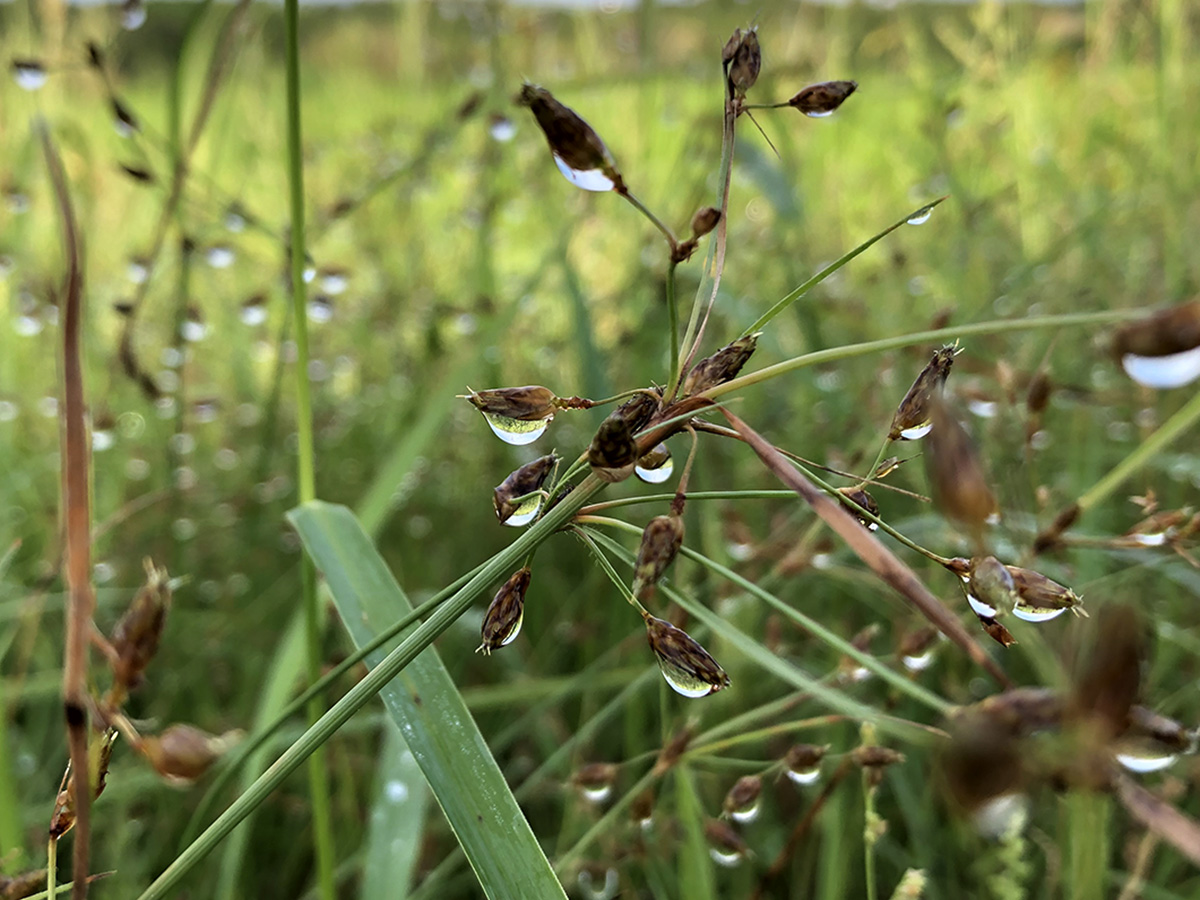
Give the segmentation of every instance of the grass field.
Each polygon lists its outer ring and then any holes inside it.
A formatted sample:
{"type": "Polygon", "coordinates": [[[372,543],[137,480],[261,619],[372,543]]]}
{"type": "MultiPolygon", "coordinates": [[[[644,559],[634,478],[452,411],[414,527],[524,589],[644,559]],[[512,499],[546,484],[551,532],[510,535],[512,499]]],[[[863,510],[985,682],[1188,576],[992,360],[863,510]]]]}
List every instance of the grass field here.
{"type": "MultiPolygon", "coordinates": [[[[948,195],[926,224],[896,229],[766,325],[746,373],[822,350],[829,359],[724,395],[727,407],[775,445],[846,472],[868,470],[899,402],[938,341],[863,353],[848,347],[936,328],[967,328],[948,386],[971,428],[1002,513],[986,544],[1002,560],[1040,570],[1081,594],[1092,617],[1009,623],[1018,644],[1004,650],[982,633],[948,572],[884,537],[1017,683],[1064,689],[1104,607],[1132,603],[1152,634],[1139,701],[1193,729],[1200,719],[1200,571],[1172,546],[1134,550],[1111,542],[1146,515],[1126,498],[1154,494],[1161,510],[1200,506],[1195,427],[1160,448],[1146,442],[1179,411],[1192,426],[1195,385],[1156,393],[1130,382],[1108,352],[1112,324],[1020,326],[1026,318],[1154,309],[1200,294],[1200,19],[1184,0],[1110,0],[1073,7],[907,5],[893,10],[725,4],[566,12],[489,3],[411,3],[301,12],[299,53],[308,262],[308,344],[317,498],[350,507],[414,606],[503,551],[521,531],[498,526],[488,496],[512,469],[552,450],[573,461],[609,410],[562,412],[535,446],[501,444],[460,395],[471,389],[543,383],[561,396],[605,397],[668,380],[667,244],[620,196],[578,191],[557,173],[532,115],[512,102],[524,79],[546,86],[602,135],[631,190],[676,232],[718,195],[722,140],[721,48],[733,28],[757,21],[764,65],[750,101],[784,101],[810,82],[853,78],[858,91],[829,119],[765,109],[738,123],[723,279],[700,356],[715,352],[816,271],[929,201],[948,195]],[[1142,464],[1096,498],[1054,553],[1032,557],[1033,537],[1131,454],[1142,464]],[[1054,388],[1040,417],[1025,400],[1039,371],[1054,388]]],[[[46,827],[67,756],[61,701],[65,594],[60,503],[61,227],[35,123],[44,119],[64,161],[84,247],[84,378],[92,425],[93,568],[99,629],[107,634],[142,581],[145,556],[181,577],[158,654],[124,711],[147,734],[175,721],[254,734],[307,685],[300,537],[285,514],[298,505],[297,344],[288,283],[289,178],[283,13],[275,6],[158,5],[138,31],[122,31],[117,10],[0,5],[4,61],[38,59],[49,75],[37,92],[0,82],[0,872],[44,866],[46,827]],[[171,173],[204,114],[175,204],[171,173]],[[113,98],[137,120],[132,135],[114,130],[113,98]],[[104,73],[88,65],[87,41],[103,49],[104,73]],[[128,375],[134,367],[154,380],[154,397],[128,375]]],[[[588,898],[889,897],[908,868],[925,871],[924,898],[1188,898],[1200,891],[1196,867],[1104,793],[1031,786],[1028,826],[989,841],[954,814],[936,783],[945,709],[993,695],[1001,686],[951,643],[938,643],[931,667],[912,675],[897,660],[900,639],[926,624],[743,445],[702,434],[689,490],[743,494],[688,502],[683,556],[648,606],[686,628],[722,663],[733,684],[715,696],[689,700],[668,691],[645,644],[644,627],[581,539],[558,533],[537,552],[521,636],[491,656],[473,654],[488,597],[521,561],[494,576],[466,613],[437,634],[447,702],[465,702],[568,894],[588,898]],[[704,828],[739,775],[763,775],[763,813],[739,830],[753,855],[729,869],[712,863],[704,828]],[[845,641],[875,628],[863,650],[900,678],[855,680],[840,647],[719,570],[722,565],[845,641]],[[876,741],[905,755],[871,792],[852,761],[868,718],[876,741]],[[819,782],[798,787],[779,763],[795,741],[829,747],[819,782]],[[590,802],[576,777],[590,763],[613,763],[613,793],[590,802]],[[662,775],[649,775],[665,742],[691,727],[691,748],[662,775]],[[649,796],[655,825],[645,832],[628,810],[649,796]],[[873,845],[862,834],[876,816],[887,824],[873,845]]],[[[368,703],[324,747],[339,897],[481,897],[446,819],[467,810],[472,779],[444,756],[444,816],[390,722],[399,707],[368,703]]],[[[95,897],[136,897],[307,725],[298,713],[207,799],[229,759],[185,790],[167,785],[121,741],[91,822],[95,897]]],[[[296,772],[164,897],[317,897],[311,782],[296,772]]],[[[327,669],[401,614],[367,554],[318,507],[295,520],[324,574],[318,663],[327,669]],[[348,563],[343,594],[322,558],[348,563]]],[[[966,534],[920,499],[879,490],[880,516],[914,542],[948,558],[976,552],[966,534]]],[[[605,491],[633,532],[596,527],[632,554],[647,519],[665,513],[675,485],[691,444],[672,437],[676,478],[660,488],[630,480],[605,491]]],[[[1137,779],[1199,816],[1195,757],[1137,779]]],[[[713,235],[677,273],[685,323],[713,235]]],[[[914,460],[888,481],[928,495],[924,462],[914,460]]],[[[319,696],[325,710],[366,674],[357,665],[319,696]]],[[[504,827],[486,821],[473,837],[505,854],[504,827]]],[[[101,655],[92,654],[96,689],[109,683],[101,655]]],[[[599,543],[626,582],[628,561],[599,543]]]]}

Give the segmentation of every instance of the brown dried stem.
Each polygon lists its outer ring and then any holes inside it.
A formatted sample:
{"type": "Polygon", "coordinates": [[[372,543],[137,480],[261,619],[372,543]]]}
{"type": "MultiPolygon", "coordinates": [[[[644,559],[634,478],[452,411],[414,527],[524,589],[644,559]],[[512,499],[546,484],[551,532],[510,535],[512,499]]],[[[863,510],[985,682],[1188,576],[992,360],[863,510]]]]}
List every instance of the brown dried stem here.
{"type": "Polygon", "coordinates": [[[68,592],[63,681],[63,700],[72,770],[78,775],[73,781],[76,822],[73,856],[73,899],[86,898],[89,854],[91,788],[89,782],[87,692],[86,684],[89,641],[95,602],[91,579],[90,548],[89,444],[84,397],[81,351],[82,279],[79,238],[63,166],[45,124],[39,128],[43,150],[61,219],[66,269],[62,300],[63,330],[61,441],[61,486],[66,549],[65,564],[68,592]]]}

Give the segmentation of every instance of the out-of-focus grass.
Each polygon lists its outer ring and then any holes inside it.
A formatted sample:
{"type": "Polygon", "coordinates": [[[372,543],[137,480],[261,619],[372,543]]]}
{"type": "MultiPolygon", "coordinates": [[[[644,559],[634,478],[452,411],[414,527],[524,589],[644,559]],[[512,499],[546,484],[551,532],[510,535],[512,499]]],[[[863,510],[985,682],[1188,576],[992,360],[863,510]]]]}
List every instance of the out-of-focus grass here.
{"type": "MultiPolygon", "coordinates": [[[[493,440],[466,404],[451,409],[418,460],[381,488],[376,479],[456,369],[473,388],[543,382],[565,395],[665,378],[664,246],[617,197],[582,195],[560,179],[528,114],[509,103],[522,75],[549,87],[601,132],[638,197],[677,228],[713,196],[720,140],[720,45],[742,18],[718,5],[612,14],[418,3],[302,14],[302,71],[311,252],[317,269],[344,268],[351,277],[328,322],[311,321],[319,497],[353,506],[393,493],[377,542],[408,593],[419,601],[510,541],[489,508],[489,489],[527,457],[493,440]],[[417,162],[342,221],[327,222],[331,207],[412,160],[417,162]],[[511,142],[488,134],[492,112],[517,126],[511,142]],[[477,89],[482,110],[459,122],[456,110],[477,89]]],[[[73,11],[61,47],[18,6],[1,6],[4,57],[43,55],[56,67],[40,94],[0,82],[0,254],[10,259],[0,285],[0,550],[23,541],[0,585],[0,696],[27,863],[34,863],[64,758],[58,704],[42,687],[61,663],[57,520],[56,337],[51,291],[58,281],[55,221],[29,122],[44,113],[60,139],[86,239],[88,388],[99,438],[94,452],[100,627],[110,627],[149,554],[191,580],[178,594],[162,650],[130,714],[219,730],[251,722],[272,653],[297,602],[298,546],[281,515],[296,499],[289,390],[271,415],[285,315],[282,236],[286,221],[281,28],[276,10],[255,8],[199,149],[182,213],[200,253],[190,283],[207,328],[180,368],[171,356],[178,239],[170,240],[137,328],[138,354],[150,372],[181,374],[184,433],[176,436],[176,409],[149,403],[121,373],[116,354],[129,260],[146,252],[166,185],[167,87],[189,10],[155,5],[142,32],[121,33],[106,10],[73,11]],[[101,81],[83,66],[85,38],[106,45],[118,92],[146,127],[134,141],[114,134],[101,81]],[[231,235],[222,222],[235,199],[266,226],[231,235]],[[265,291],[268,321],[243,324],[241,303],[265,291]],[[149,165],[158,186],[134,185],[116,163],[149,165]],[[209,268],[203,252],[216,244],[236,250],[229,269],[209,268]]],[[[707,346],[722,344],[817,269],[921,202],[951,193],[927,226],[901,229],[775,320],[761,341],[755,367],[813,349],[916,330],[949,309],[951,321],[1168,303],[1193,296],[1200,281],[1200,208],[1198,27],[1184,4],[1163,4],[1157,15],[1116,2],[1077,9],[907,7],[892,11],[763,5],[759,13],[765,65],[755,96],[778,100],[821,78],[855,78],[860,90],[833,119],[812,122],[786,109],[758,117],[781,154],[743,127],[734,172],[728,267],[707,346]]],[[[1038,333],[968,341],[953,375],[955,389],[995,405],[993,417],[973,419],[1006,512],[999,548],[1014,557],[1044,518],[1093,483],[1188,397],[1141,393],[1111,365],[1094,333],[1038,333]],[[1023,390],[1044,359],[1059,386],[1035,446],[1026,449],[1023,390]]],[[[499,735],[541,691],[609,654],[613,671],[650,664],[625,603],[572,540],[540,551],[522,638],[489,660],[471,656],[478,619],[460,622],[438,646],[460,686],[511,685],[514,700],[477,711],[484,735],[499,735]]],[[[788,449],[844,467],[868,465],[896,402],[925,358],[913,351],[806,372],[748,391],[736,412],[788,449]]],[[[690,505],[687,542],[708,557],[731,562],[728,518],[738,517],[759,552],[739,567],[846,638],[873,621],[884,626],[877,653],[912,621],[832,543],[826,569],[771,574],[811,523],[792,500],[690,505]]],[[[1093,605],[1124,598],[1140,604],[1161,633],[1145,683],[1151,706],[1195,723],[1197,575],[1175,556],[1074,551],[1053,565],[1093,605]]],[[[733,690],[688,706],[645,689],[521,797],[537,835],[568,849],[596,815],[561,783],[583,761],[634,762],[693,715],[705,728],[788,691],[730,655],[733,690]]],[[[990,853],[929,799],[929,755],[916,748],[886,779],[878,804],[891,829],[876,849],[881,893],[911,864],[931,870],[930,897],[979,896],[990,853]]],[[[104,890],[129,897],[168,863],[197,795],[163,788],[128,754],[120,754],[97,812],[96,868],[118,870],[104,890]]],[[[298,780],[269,801],[253,825],[243,895],[298,896],[312,878],[305,790],[298,780]]],[[[861,801],[847,789],[834,797],[791,868],[791,897],[861,894],[861,801]]],[[[620,688],[600,679],[544,708],[500,754],[514,786],[588,722],[620,688]]],[[[776,652],[821,675],[838,664],[834,656],[682,560],[673,581],[748,634],[778,633],[776,652]]],[[[377,743],[376,731],[347,735],[331,746],[341,859],[362,846],[377,743]]],[[[1078,641],[1077,625],[1060,621],[1024,633],[1004,662],[1017,681],[1039,681],[1078,641]]],[[[1166,508],[1195,502],[1200,461],[1185,439],[1128,487],[1155,490],[1166,508]]],[[[775,487],[743,448],[707,444],[697,462],[694,489],[775,487]]],[[[781,783],[749,836],[762,861],[773,860],[807,800],[781,783]]],[[[1039,798],[1031,896],[1056,896],[1053,853],[1063,830],[1050,796],[1039,798]]],[[[590,851],[636,886],[672,881],[674,868],[622,854],[630,836],[620,828],[590,851]]],[[[957,538],[921,504],[888,498],[884,515],[906,533],[947,553],[957,538]]],[[[956,703],[988,689],[962,659],[943,651],[924,683],[956,703]]],[[[1160,850],[1148,876],[1170,896],[1191,896],[1196,877],[1171,850],[1160,850]]],[[[542,443],[570,455],[586,443],[599,414],[562,414],[542,443]]],[[[689,764],[687,799],[715,815],[730,776],[689,764]]],[[[1082,522],[1085,533],[1118,534],[1139,517],[1120,496],[1082,522]]],[[[454,843],[434,819],[417,867],[427,871],[454,843]]],[[[648,847],[671,860],[691,827],[668,822],[648,847]]],[[[187,123],[211,45],[187,59],[187,123]]],[[[857,741],[853,727],[833,726],[814,738],[844,753],[857,741]]],[[[715,872],[717,896],[738,896],[748,876],[715,872]]],[[[786,739],[735,752],[765,762],[787,747],[786,739]]],[[[885,706],[889,694],[872,682],[855,689],[861,701],[885,706]]],[[[699,261],[681,267],[680,297],[691,297],[699,261]]],[[[216,866],[192,877],[197,897],[211,892],[216,866]]],[[[949,601],[958,589],[910,560],[949,601]]],[[[1117,843],[1134,833],[1118,813],[1111,826],[1117,843]]],[[[331,632],[327,653],[344,654],[350,643],[331,632]]],[[[904,483],[924,489],[916,463],[904,483]]],[[[894,714],[925,715],[899,699],[894,714]]]]}

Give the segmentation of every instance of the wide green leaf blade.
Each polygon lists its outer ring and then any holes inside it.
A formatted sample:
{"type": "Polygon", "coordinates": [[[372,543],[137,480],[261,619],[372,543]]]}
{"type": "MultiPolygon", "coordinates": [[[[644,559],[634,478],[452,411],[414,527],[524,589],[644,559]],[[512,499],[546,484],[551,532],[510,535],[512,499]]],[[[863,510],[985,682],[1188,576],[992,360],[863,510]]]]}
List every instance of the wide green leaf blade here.
{"type": "MultiPolygon", "coordinates": [[[[566,897],[450,675],[433,648],[428,647],[381,691],[382,698],[411,750],[488,897],[503,900],[566,897]]],[[[360,646],[412,607],[357,520],[346,508],[319,503],[309,503],[289,514],[315,564],[324,575],[341,617],[356,645],[360,646]]],[[[407,631],[365,658],[371,668],[411,632],[407,631]]]]}

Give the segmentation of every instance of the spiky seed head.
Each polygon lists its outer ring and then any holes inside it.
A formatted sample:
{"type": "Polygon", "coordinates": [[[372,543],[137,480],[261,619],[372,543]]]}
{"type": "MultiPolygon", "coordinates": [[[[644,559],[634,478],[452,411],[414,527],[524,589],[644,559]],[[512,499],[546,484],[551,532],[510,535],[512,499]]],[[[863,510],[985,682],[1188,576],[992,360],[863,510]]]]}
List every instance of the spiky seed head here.
{"type": "Polygon", "coordinates": [[[729,686],[730,680],[718,663],[702,646],[681,629],[664,620],[648,615],[645,619],[650,647],[654,654],[665,679],[674,690],[687,697],[701,697],[721,690],[729,686]]]}
{"type": "Polygon", "coordinates": [[[909,389],[896,411],[889,432],[889,440],[918,439],[928,433],[931,426],[934,402],[939,398],[952,367],[957,348],[951,345],[943,347],[936,352],[909,389]]]}
{"type": "Polygon", "coordinates": [[[525,82],[516,99],[518,104],[530,108],[545,136],[553,155],[571,169],[580,172],[599,170],[613,181],[617,190],[624,191],[624,186],[611,154],[595,130],[573,110],[560,102],[546,88],[525,82]]]}
{"type": "Polygon", "coordinates": [[[1081,598],[1072,590],[1035,571],[1014,566],[1007,566],[1014,584],[1018,603],[1032,610],[1070,610],[1074,615],[1088,617],[1083,607],[1081,598]]]}
{"type": "Polygon", "coordinates": [[[681,397],[687,397],[734,379],[755,351],[759,334],[755,333],[738,338],[711,356],[701,360],[692,368],[684,382],[681,397]]]}
{"type": "Polygon", "coordinates": [[[475,652],[490,655],[492,651],[512,642],[519,634],[523,620],[525,595],[531,579],[531,570],[527,565],[514,573],[497,592],[486,611],[481,628],[481,643],[475,652]]]}
{"type": "Polygon", "coordinates": [[[655,389],[647,391],[640,391],[620,405],[615,411],[626,423],[631,433],[635,435],[646,427],[660,408],[662,394],[661,390],[655,389]]]}
{"type": "Polygon", "coordinates": [[[807,115],[824,116],[836,111],[857,88],[857,82],[850,80],[836,80],[806,86],[788,101],[788,105],[807,115]]]}
{"type": "Polygon", "coordinates": [[[533,421],[553,418],[557,408],[557,396],[547,388],[534,385],[512,388],[492,389],[471,393],[464,397],[483,413],[524,421],[533,421]]]}
{"type": "Polygon", "coordinates": [[[172,596],[167,569],[158,569],[148,557],[143,563],[148,577],[145,585],[136,593],[130,605],[115,626],[111,636],[111,643],[115,653],[112,664],[115,687],[123,694],[141,682],[144,671],[156,654],[172,596]]]}
{"type": "Polygon", "coordinates": [[[587,454],[589,464],[593,472],[604,481],[614,483],[625,479],[633,472],[638,456],[638,449],[628,423],[618,409],[603,421],[594,436],[587,454]]]}
{"type": "Polygon", "coordinates": [[[730,96],[739,99],[744,98],[749,89],[755,84],[761,69],[761,50],[757,35],[757,25],[744,30],[740,28],[736,28],[723,48],[722,57],[730,96]]]}

